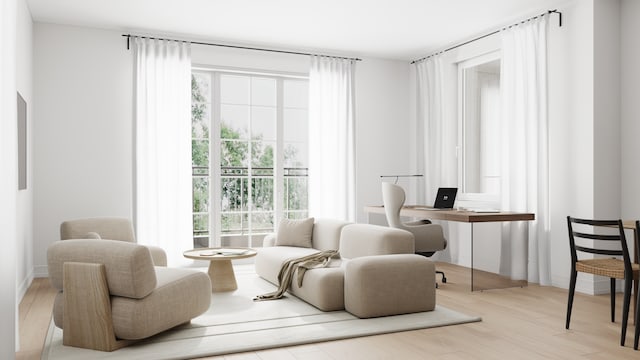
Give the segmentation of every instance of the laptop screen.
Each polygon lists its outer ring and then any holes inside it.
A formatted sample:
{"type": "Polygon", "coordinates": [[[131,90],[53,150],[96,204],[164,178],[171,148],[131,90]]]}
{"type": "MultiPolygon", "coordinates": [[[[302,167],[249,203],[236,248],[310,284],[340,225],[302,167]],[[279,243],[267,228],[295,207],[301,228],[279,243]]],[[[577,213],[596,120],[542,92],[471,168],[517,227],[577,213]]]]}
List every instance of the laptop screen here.
{"type": "Polygon", "coordinates": [[[457,188],[439,188],[437,194],[434,204],[433,208],[453,208],[457,192],[457,188]]]}

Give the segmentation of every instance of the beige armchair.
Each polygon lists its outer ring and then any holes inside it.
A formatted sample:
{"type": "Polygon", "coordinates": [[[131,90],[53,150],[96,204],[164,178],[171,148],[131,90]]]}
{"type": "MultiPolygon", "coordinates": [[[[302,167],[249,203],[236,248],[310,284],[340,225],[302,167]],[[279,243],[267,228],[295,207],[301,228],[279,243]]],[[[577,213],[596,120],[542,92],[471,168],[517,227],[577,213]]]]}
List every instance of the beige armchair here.
{"type": "MultiPolygon", "coordinates": [[[[76,239],[103,239],[116,240],[136,243],[136,240],[132,223],[129,219],[114,217],[98,217],[73,220],[63,222],[60,227],[60,232],[61,240],[76,239]]],[[[158,247],[145,245],[149,249],[155,266],[167,266],[167,256],[163,249],[158,247]]]]}
{"type": "Polygon", "coordinates": [[[147,247],[123,241],[109,240],[78,239],[74,240],[57,241],[48,248],[47,257],[50,282],[59,291],[54,302],[53,316],[55,325],[63,330],[63,345],[105,351],[112,351],[127,345],[133,341],[149,337],[186,322],[208,310],[211,300],[211,284],[207,274],[196,270],[155,267],[147,247]]]}

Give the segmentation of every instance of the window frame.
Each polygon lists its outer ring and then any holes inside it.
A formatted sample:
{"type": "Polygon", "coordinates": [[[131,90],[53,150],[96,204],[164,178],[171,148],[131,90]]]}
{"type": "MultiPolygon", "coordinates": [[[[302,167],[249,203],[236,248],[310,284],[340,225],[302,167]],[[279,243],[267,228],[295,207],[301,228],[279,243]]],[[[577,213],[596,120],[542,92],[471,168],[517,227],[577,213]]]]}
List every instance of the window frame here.
{"type": "MultiPolygon", "coordinates": [[[[284,134],[284,80],[295,80],[308,82],[308,74],[267,71],[226,67],[217,67],[198,65],[193,65],[192,74],[196,73],[211,77],[209,97],[211,101],[210,106],[209,131],[209,210],[208,225],[209,237],[208,246],[213,247],[222,246],[222,216],[221,201],[222,194],[221,187],[222,183],[221,160],[221,140],[220,136],[221,126],[221,79],[222,75],[243,76],[251,78],[264,78],[276,81],[276,131],[273,179],[274,185],[273,214],[274,228],[277,220],[285,217],[284,194],[285,183],[284,158],[284,147],[285,143],[284,134]]],[[[265,235],[270,232],[255,233],[251,231],[240,236],[247,236],[247,247],[259,245],[254,242],[253,237],[265,235]]],[[[247,198],[251,201],[252,191],[250,182],[251,177],[252,159],[249,155],[247,169],[249,173],[247,177],[249,186],[247,198]]],[[[249,227],[252,228],[252,217],[248,215],[249,227]]],[[[254,210],[249,207],[246,213],[250,213],[254,210]]],[[[252,154],[250,145],[247,153],[252,154]]],[[[252,143],[251,135],[247,141],[252,143]]],[[[249,134],[252,130],[249,126],[249,134]]]]}
{"type": "Polygon", "coordinates": [[[466,185],[466,171],[465,160],[467,136],[465,122],[466,105],[465,90],[465,70],[474,67],[497,60],[501,61],[502,55],[501,50],[495,50],[490,52],[463,60],[457,63],[458,98],[457,102],[458,116],[458,144],[456,148],[456,153],[458,161],[458,186],[460,190],[458,197],[459,200],[481,203],[485,203],[489,207],[499,207],[501,193],[467,192],[466,185]]]}

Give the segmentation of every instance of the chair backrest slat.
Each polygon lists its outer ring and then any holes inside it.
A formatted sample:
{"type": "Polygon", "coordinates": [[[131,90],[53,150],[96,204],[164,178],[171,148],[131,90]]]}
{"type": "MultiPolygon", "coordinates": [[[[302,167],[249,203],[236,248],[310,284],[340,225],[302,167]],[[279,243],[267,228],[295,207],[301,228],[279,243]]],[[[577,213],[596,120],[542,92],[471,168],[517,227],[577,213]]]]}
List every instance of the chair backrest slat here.
{"type": "Polygon", "coordinates": [[[623,254],[622,250],[615,250],[597,249],[589,248],[576,245],[576,250],[578,251],[595,254],[613,256],[623,256],[623,254]]]}
{"type": "Polygon", "coordinates": [[[573,268],[578,260],[577,251],[598,255],[617,256],[622,256],[625,268],[625,272],[631,273],[631,263],[623,225],[621,220],[595,220],[574,218],[567,215],[568,230],[571,250],[572,264],[573,268]],[[572,228],[574,224],[578,224],[592,227],[594,233],[588,233],[580,231],[576,231],[572,228]],[[620,244],[619,249],[613,249],[609,246],[604,247],[600,241],[605,241],[610,242],[615,241],[620,244]],[[594,240],[589,244],[576,245],[575,238],[580,238],[590,240],[594,240]],[[617,234],[612,234],[613,230],[617,234]]]}
{"type": "Polygon", "coordinates": [[[620,241],[620,238],[621,239],[619,235],[613,235],[593,234],[583,233],[574,231],[573,233],[574,237],[578,237],[588,239],[606,241],[620,241]]]}
{"type": "Polygon", "coordinates": [[[620,220],[595,220],[589,219],[571,218],[571,219],[573,223],[589,225],[594,226],[606,226],[608,227],[613,226],[617,226],[619,221],[620,220]]]}

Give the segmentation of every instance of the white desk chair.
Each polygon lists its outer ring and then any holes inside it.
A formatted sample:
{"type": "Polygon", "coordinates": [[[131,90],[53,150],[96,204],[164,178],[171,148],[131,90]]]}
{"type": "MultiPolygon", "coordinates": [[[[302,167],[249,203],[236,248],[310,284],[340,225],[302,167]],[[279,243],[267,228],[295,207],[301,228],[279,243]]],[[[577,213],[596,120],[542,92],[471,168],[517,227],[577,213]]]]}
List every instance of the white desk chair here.
{"type": "MultiPolygon", "coordinates": [[[[400,212],[404,204],[406,198],[403,188],[397,185],[386,182],[382,182],[382,191],[384,207],[387,221],[390,227],[395,228],[402,229],[413,233],[415,240],[415,253],[421,255],[428,257],[432,256],[436,252],[446,249],[447,242],[444,237],[441,225],[433,224],[427,219],[414,222],[403,223],[400,218],[400,212]]],[[[446,278],[444,272],[440,271],[435,272],[442,275],[442,282],[446,284],[446,278]]]]}

